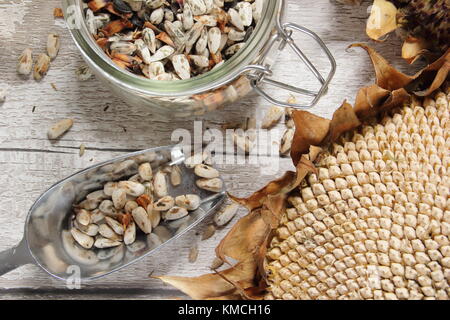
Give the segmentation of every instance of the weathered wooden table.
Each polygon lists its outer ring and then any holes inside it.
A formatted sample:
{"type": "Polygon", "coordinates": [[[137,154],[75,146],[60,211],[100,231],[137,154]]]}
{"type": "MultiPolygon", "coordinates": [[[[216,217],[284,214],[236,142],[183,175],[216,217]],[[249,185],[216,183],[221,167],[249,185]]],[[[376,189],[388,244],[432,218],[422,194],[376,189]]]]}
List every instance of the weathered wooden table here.
{"type": "MultiPolygon", "coordinates": [[[[29,208],[40,194],[60,179],[90,165],[128,152],[171,143],[171,133],[178,128],[193,130],[193,120],[174,119],[152,113],[150,109],[129,107],[115,97],[94,78],[86,82],[78,82],[74,72],[83,62],[62,20],[53,18],[53,8],[62,6],[60,1],[9,0],[0,2],[0,88],[8,87],[7,101],[0,106],[0,251],[12,246],[22,239],[24,221],[29,208]],[[44,50],[49,31],[61,34],[62,47],[47,76],[39,83],[32,79],[24,80],[16,74],[16,60],[24,48],[31,47],[36,55],[44,50]],[[47,128],[61,118],[72,118],[75,122],[73,128],[56,143],[51,143],[46,136],[47,128]],[[86,155],[79,157],[80,144],[86,144],[86,155]]],[[[149,299],[183,297],[181,293],[149,277],[149,273],[192,276],[207,273],[214,256],[214,248],[230,226],[217,232],[211,239],[199,242],[198,235],[207,225],[207,221],[185,237],[170,244],[159,253],[119,272],[82,286],[81,290],[69,290],[63,282],[53,279],[34,265],[24,266],[0,278],[0,298],[48,298],[53,299],[124,298],[149,299]],[[200,252],[197,262],[188,264],[189,249],[198,241],[200,252]]],[[[350,43],[369,41],[364,31],[369,0],[359,6],[348,6],[327,0],[310,1],[304,0],[288,0],[287,20],[303,25],[316,31],[328,46],[336,58],[338,69],[327,94],[312,111],[318,115],[329,117],[345,98],[352,103],[358,88],[374,81],[373,70],[366,54],[361,49],[345,50],[350,43]]],[[[291,167],[290,159],[281,159],[277,172],[266,172],[255,165],[223,165],[219,167],[231,193],[241,196],[250,194],[291,167]]],[[[203,121],[203,127],[219,127],[223,124],[236,122],[255,115],[259,121],[269,105],[262,98],[251,96],[240,102],[197,119],[203,121]]],[[[311,81],[300,71],[295,71],[298,64],[295,54],[287,52],[282,54],[275,70],[284,79],[298,85],[311,81]]],[[[406,68],[400,57],[399,40],[394,36],[387,42],[373,45],[398,67],[406,68]]],[[[329,70],[326,59],[315,54],[317,49],[309,39],[304,39],[300,45],[322,71],[329,70]]],[[[284,123],[274,129],[279,136],[284,132],[284,123]]],[[[280,94],[278,89],[270,92],[280,94]]]]}

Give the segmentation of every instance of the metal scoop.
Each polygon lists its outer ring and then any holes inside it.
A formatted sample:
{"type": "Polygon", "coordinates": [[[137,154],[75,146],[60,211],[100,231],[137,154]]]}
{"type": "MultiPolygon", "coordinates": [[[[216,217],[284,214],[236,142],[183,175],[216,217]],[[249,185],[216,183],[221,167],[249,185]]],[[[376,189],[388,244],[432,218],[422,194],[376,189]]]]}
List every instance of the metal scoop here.
{"type": "Polygon", "coordinates": [[[141,259],[146,256],[154,253],[164,245],[186,233],[201,221],[210,213],[216,210],[225,198],[225,191],[216,194],[200,189],[196,186],[193,170],[186,168],[184,164],[179,165],[183,175],[182,184],[176,187],[169,186],[169,195],[176,196],[186,194],[198,194],[202,200],[200,207],[182,219],[172,221],[162,222],[149,236],[138,231],[135,243],[127,246],[123,244],[117,247],[105,249],[84,249],[75,242],[69,231],[72,226],[73,206],[83,200],[88,193],[102,188],[105,182],[123,180],[137,173],[139,163],[150,162],[154,170],[162,166],[181,164],[185,159],[181,147],[171,147],[160,147],[130,154],[88,168],[60,181],[39,197],[30,210],[26,219],[23,240],[15,247],[0,253],[0,276],[22,265],[33,263],[39,266],[49,274],[63,281],[73,275],[74,266],[79,268],[80,281],[91,280],[104,276],[127,266],[141,259]]]}

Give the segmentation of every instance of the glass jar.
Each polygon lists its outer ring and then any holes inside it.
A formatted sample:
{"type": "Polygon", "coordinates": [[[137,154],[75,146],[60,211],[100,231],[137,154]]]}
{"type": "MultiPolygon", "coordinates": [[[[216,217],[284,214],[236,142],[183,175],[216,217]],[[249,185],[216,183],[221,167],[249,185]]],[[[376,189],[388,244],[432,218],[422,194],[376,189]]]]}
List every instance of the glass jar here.
{"type": "Polygon", "coordinates": [[[84,59],[98,79],[108,87],[127,104],[135,106],[149,106],[155,111],[169,116],[182,117],[193,115],[200,115],[241,99],[254,89],[272,103],[277,105],[304,109],[314,106],[326,90],[329,83],[334,74],[336,65],[333,57],[320,38],[311,31],[295,24],[281,22],[286,4],[286,0],[265,0],[262,16],[253,33],[243,48],[221,66],[206,73],[187,80],[169,81],[162,81],[152,80],[135,75],[116,66],[97,44],[88,30],[84,17],[82,0],[63,0],[64,15],[71,34],[84,59]],[[288,44],[297,53],[302,62],[306,63],[308,67],[322,84],[321,90],[314,92],[298,88],[270,79],[272,73],[271,68],[277,52],[288,44]],[[328,56],[331,64],[331,71],[325,80],[295,43],[291,36],[294,31],[303,32],[315,39],[328,56]],[[312,97],[311,103],[304,105],[291,104],[275,100],[259,88],[262,82],[312,97]]]}

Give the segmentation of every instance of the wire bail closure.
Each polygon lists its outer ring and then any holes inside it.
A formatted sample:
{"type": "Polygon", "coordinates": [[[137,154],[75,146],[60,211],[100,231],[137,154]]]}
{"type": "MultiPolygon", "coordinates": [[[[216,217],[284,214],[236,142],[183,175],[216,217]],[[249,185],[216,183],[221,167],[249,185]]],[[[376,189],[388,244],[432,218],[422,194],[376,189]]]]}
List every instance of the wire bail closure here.
{"type": "Polygon", "coordinates": [[[328,86],[334,75],[336,70],[336,62],[333,56],[325,44],[319,36],[309,29],[293,23],[286,23],[282,24],[278,19],[277,26],[278,32],[270,40],[269,44],[262,55],[263,65],[248,65],[241,70],[241,73],[245,73],[250,80],[251,85],[256,92],[271,103],[283,107],[289,107],[297,109],[309,109],[315,106],[322,96],[326,93],[328,86]],[[270,55],[276,43],[280,43],[277,51],[282,51],[288,45],[291,47],[300,59],[308,68],[321,84],[321,89],[317,92],[290,85],[269,78],[274,74],[271,70],[272,63],[265,61],[271,58],[270,55]],[[325,53],[330,61],[331,66],[331,70],[326,79],[321,74],[313,64],[297,45],[292,37],[293,31],[298,31],[307,35],[314,39],[325,53]],[[273,86],[313,98],[309,104],[294,104],[285,102],[275,99],[260,88],[261,83],[266,83],[273,86]]]}

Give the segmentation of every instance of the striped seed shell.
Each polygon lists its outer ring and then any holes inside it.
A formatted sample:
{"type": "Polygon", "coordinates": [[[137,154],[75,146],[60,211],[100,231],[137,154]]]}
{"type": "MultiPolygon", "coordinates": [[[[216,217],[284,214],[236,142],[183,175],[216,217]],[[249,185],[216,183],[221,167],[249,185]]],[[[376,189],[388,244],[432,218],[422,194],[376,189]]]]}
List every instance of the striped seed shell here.
{"type": "Polygon", "coordinates": [[[48,139],[53,140],[58,138],[61,136],[70,129],[73,125],[73,120],[71,119],[64,119],[56,123],[48,130],[47,135],[48,139]]]}
{"type": "Polygon", "coordinates": [[[145,234],[150,234],[152,231],[152,223],[147,212],[144,208],[140,207],[138,207],[132,211],[133,220],[138,226],[145,234]]]}
{"type": "Polygon", "coordinates": [[[55,59],[59,51],[60,47],[60,36],[56,34],[50,34],[48,35],[47,44],[47,53],[51,60],[55,59]]]}
{"type": "Polygon", "coordinates": [[[42,79],[47,73],[50,67],[50,58],[47,54],[43,53],[41,53],[37,58],[34,64],[33,75],[34,79],[38,81],[42,79]]]}
{"type": "Polygon", "coordinates": [[[182,195],[178,196],[175,198],[175,202],[177,206],[182,207],[190,211],[197,210],[201,203],[200,197],[198,195],[192,194],[188,194],[186,195],[182,195]]]}
{"type": "Polygon", "coordinates": [[[219,178],[214,178],[212,179],[200,179],[196,181],[197,186],[202,189],[213,192],[218,192],[222,191],[223,187],[223,181],[219,178]]]}
{"type": "Polygon", "coordinates": [[[75,228],[72,228],[70,231],[72,235],[72,236],[79,245],[86,249],[91,249],[94,243],[94,238],[90,236],[89,236],[84,233],[80,231],[75,228]]]}
{"type": "Polygon", "coordinates": [[[106,216],[105,219],[105,220],[108,225],[115,233],[119,235],[123,235],[124,233],[124,227],[116,220],[110,217],[106,216]]]}
{"type": "Polygon", "coordinates": [[[179,77],[184,80],[190,78],[191,76],[191,70],[190,65],[188,60],[184,54],[180,54],[178,55],[174,55],[172,58],[172,63],[175,70],[179,77]]]}
{"type": "Polygon", "coordinates": [[[33,61],[32,60],[32,51],[30,48],[26,48],[22,53],[19,58],[18,64],[17,67],[17,72],[22,75],[28,75],[31,73],[33,61]]]}

